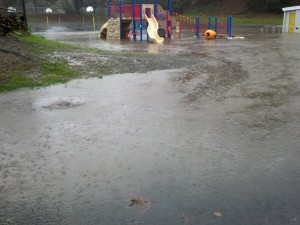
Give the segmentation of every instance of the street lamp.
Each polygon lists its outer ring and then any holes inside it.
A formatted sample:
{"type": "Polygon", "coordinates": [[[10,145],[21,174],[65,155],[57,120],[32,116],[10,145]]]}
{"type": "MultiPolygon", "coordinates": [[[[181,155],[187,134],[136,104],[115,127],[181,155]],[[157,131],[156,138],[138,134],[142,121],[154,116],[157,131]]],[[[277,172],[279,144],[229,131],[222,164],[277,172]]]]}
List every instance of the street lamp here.
{"type": "Polygon", "coordinates": [[[48,8],[44,11],[46,11],[46,13],[52,13],[52,9],[50,8],[48,8]]]}
{"type": "Polygon", "coordinates": [[[49,21],[48,14],[53,12],[51,8],[47,8],[45,11],[47,14],[46,20],[47,24],[48,28],[49,26],[49,21]]]}
{"type": "MultiPolygon", "coordinates": [[[[94,8],[92,6],[88,6],[86,9],[87,14],[88,13],[92,13],[94,12],[94,8]]],[[[93,13],[93,24],[94,30],[94,32],[96,28],[95,21],[95,17],[93,13]]]]}
{"type": "Polygon", "coordinates": [[[94,10],[95,9],[91,6],[89,6],[86,8],[86,12],[93,12],[94,10]]]}

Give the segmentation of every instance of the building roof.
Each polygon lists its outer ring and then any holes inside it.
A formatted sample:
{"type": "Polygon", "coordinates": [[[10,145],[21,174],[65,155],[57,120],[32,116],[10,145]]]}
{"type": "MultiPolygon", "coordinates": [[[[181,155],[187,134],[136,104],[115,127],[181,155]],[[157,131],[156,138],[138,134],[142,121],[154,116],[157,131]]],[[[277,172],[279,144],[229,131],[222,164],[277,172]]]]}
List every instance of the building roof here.
{"type": "Polygon", "coordinates": [[[292,7],[281,8],[283,9],[281,10],[285,12],[286,11],[291,11],[300,10],[300,6],[294,6],[292,7]]]}

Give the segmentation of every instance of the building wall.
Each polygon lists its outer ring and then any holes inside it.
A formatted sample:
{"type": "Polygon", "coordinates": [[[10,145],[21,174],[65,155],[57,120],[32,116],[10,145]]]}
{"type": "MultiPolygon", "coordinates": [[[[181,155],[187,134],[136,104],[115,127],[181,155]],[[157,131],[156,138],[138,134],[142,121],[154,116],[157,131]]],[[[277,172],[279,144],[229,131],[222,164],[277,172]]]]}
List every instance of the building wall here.
{"type": "Polygon", "coordinates": [[[283,32],[287,33],[289,30],[290,14],[292,13],[296,13],[295,23],[295,27],[294,32],[296,33],[300,33],[300,10],[298,9],[299,10],[288,11],[284,12],[283,18],[283,22],[282,26],[283,26],[282,32],[283,32]]]}
{"type": "Polygon", "coordinates": [[[287,25],[287,20],[288,22],[287,15],[289,13],[285,12],[284,13],[283,22],[282,27],[283,25],[282,32],[286,33],[287,31],[287,27],[286,29],[287,25]]]}
{"type": "Polygon", "coordinates": [[[292,13],[296,13],[295,23],[295,27],[294,32],[296,33],[300,33],[300,10],[295,10],[297,11],[288,11],[284,12],[283,27],[283,32],[288,32],[289,26],[289,22],[290,14],[292,13]]]}
{"type": "Polygon", "coordinates": [[[300,33],[300,10],[297,10],[296,13],[295,29],[295,33],[300,33]]]}

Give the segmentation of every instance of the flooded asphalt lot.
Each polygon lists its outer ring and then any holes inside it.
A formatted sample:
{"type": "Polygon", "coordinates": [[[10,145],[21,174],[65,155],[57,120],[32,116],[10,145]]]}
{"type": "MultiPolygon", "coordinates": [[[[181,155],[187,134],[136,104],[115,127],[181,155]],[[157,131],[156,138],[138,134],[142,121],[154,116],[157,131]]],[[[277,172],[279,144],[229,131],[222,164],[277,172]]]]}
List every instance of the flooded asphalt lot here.
{"type": "MultiPolygon", "coordinates": [[[[271,225],[300,224],[300,140],[300,64],[300,35],[259,35],[247,29],[239,32],[246,40],[218,40],[210,42],[190,38],[169,42],[162,46],[136,42],[117,43],[99,42],[97,35],[86,32],[81,33],[82,41],[78,42],[75,32],[59,35],[57,39],[81,45],[119,50],[149,51],[158,54],[166,52],[171,55],[190,57],[199,60],[197,64],[170,70],[158,70],[146,73],[133,73],[78,80],[63,84],[32,90],[22,90],[0,94],[0,224],[33,225],[47,224],[56,225],[98,225],[143,224],[147,225],[216,224],[271,225]]],[[[56,39],[52,34],[44,34],[47,38],[56,39]]]]}

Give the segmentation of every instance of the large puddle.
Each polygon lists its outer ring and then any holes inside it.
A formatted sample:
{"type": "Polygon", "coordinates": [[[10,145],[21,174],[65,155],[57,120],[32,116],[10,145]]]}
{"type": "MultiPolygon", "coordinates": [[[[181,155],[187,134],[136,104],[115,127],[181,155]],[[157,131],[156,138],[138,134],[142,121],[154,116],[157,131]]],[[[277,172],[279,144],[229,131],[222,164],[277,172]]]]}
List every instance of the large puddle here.
{"type": "MultiPolygon", "coordinates": [[[[176,49],[176,40],[160,47],[181,55],[184,50],[193,57],[201,47],[204,63],[190,68],[175,70],[156,71],[144,74],[126,74],[71,81],[66,84],[31,90],[22,90],[0,95],[0,224],[73,224],[148,224],[162,225],[203,224],[299,224],[300,197],[297,193],[300,188],[300,141],[300,119],[299,63],[300,37],[296,35],[250,36],[244,40],[235,41],[223,40],[208,42],[184,38],[180,47],[176,49]]],[[[118,44],[121,48],[136,45],[130,41],[128,45],[118,44]]],[[[101,45],[93,39],[91,46],[101,45]]],[[[61,35],[59,40],[70,37],[61,35]]],[[[88,38],[80,43],[89,42],[88,38]]]]}

